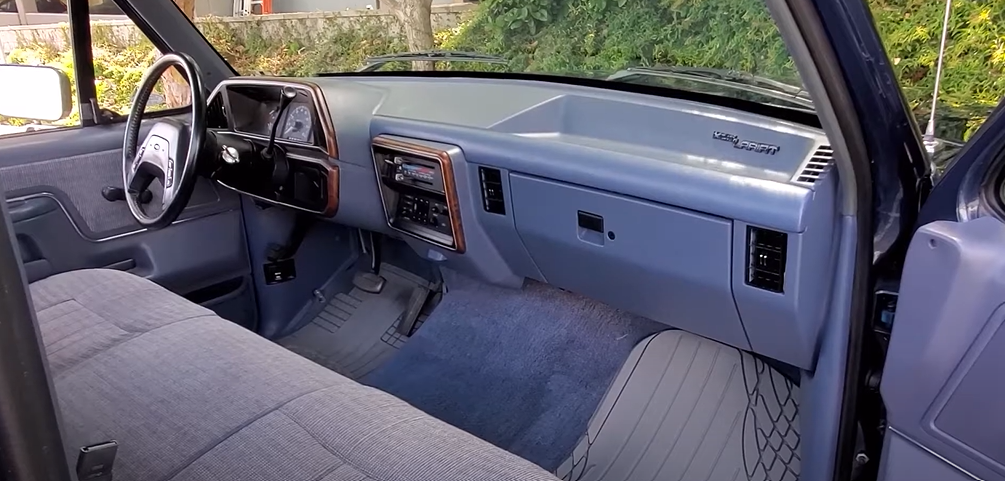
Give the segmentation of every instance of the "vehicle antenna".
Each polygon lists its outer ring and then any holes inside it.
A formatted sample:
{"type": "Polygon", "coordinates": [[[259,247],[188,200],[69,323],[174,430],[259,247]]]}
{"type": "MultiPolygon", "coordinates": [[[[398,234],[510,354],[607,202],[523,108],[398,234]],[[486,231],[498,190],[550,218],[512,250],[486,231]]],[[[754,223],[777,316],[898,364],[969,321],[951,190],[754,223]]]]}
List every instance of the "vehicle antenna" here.
{"type": "Polygon", "coordinates": [[[923,141],[926,149],[930,155],[934,154],[938,145],[938,141],[935,137],[936,109],[944,58],[952,0],[946,0],[946,4],[939,52],[937,62],[935,81],[929,120],[923,137],[923,141]]]}

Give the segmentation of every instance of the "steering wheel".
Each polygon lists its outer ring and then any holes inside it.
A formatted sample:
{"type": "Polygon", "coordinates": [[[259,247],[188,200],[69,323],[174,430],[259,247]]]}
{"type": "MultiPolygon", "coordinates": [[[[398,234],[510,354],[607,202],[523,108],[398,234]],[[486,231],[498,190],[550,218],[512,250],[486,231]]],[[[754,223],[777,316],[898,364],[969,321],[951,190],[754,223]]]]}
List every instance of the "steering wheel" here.
{"type": "Polygon", "coordinates": [[[197,179],[198,159],[206,134],[206,101],[199,68],[191,57],[183,53],[167,53],[156,61],[145,73],[133,99],[126,126],[123,148],[123,180],[126,193],[126,200],[131,213],[138,223],[147,228],[154,229],[166,227],[176,220],[189,201],[197,179]],[[138,150],[137,145],[143,113],[150,96],[161,75],[171,67],[178,67],[187,78],[190,90],[191,108],[190,122],[186,124],[173,119],[161,119],[154,124],[138,150]],[[151,214],[139,199],[155,179],[159,180],[163,187],[159,212],[151,214]]]}

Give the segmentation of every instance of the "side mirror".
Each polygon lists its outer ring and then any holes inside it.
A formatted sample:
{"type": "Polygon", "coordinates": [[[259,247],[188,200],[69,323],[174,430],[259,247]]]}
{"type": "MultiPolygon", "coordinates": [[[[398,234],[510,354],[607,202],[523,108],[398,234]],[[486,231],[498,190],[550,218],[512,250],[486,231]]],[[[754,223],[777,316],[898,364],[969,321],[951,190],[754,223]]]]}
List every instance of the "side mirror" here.
{"type": "Polygon", "coordinates": [[[31,120],[56,121],[64,118],[70,114],[72,106],[70,82],[65,73],[55,67],[23,65],[3,64],[0,68],[0,116],[31,120]]]}

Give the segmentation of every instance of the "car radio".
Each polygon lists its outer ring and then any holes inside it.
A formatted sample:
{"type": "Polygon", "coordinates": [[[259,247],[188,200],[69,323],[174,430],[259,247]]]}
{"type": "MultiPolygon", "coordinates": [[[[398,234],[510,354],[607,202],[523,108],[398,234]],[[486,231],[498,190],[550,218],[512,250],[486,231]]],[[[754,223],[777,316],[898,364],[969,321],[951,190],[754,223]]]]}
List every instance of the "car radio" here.
{"type": "Polygon", "coordinates": [[[442,194],[444,193],[443,183],[438,160],[430,160],[402,154],[391,155],[389,162],[393,165],[386,174],[396,183],[433,191],[442,194]]]}
{"type": "Polygon", "coordinates": [[[385,213],[390,227],[452,250],[463,251],[463,239],[460,232],[460,222],[449,154],[444,151],[434,148],[424,142],[379,135],[373,141],[373,152],[385,213]]]}

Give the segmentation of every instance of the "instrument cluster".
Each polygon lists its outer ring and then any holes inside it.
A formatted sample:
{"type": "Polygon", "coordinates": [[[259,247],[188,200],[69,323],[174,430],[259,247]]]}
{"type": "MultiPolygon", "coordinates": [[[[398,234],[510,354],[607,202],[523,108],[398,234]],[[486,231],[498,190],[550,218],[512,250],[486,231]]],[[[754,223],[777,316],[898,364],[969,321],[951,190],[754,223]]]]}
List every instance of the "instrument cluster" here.
{"type": "Polygon", "coordinates": [[[313,135],[314,119],[313,110],[310,104],[305,102],[294,102],[283,112],[279,112],[279,102],[268,102],[263,105],[264,115],[259,116],[254,133],[266,136],[270,135],[274,126],[277,130],[276,138],[295,142],[310,143],[314,140],[313,135]],[[278,127],[275,122],[279,122],[278,127]]]}
{"type": "Polygon", "coordinates": [[[319,123],[314,101],[307,88],[297,88],[296,97],[283,108],[280,99],[280,86],[271,84],[253,85],[240,84],[227,87],[230,115],[235,131],[258,136],[267,139],[271,137],[275,127],[275,140],[317,145],[316,131],[319,123]]]}

